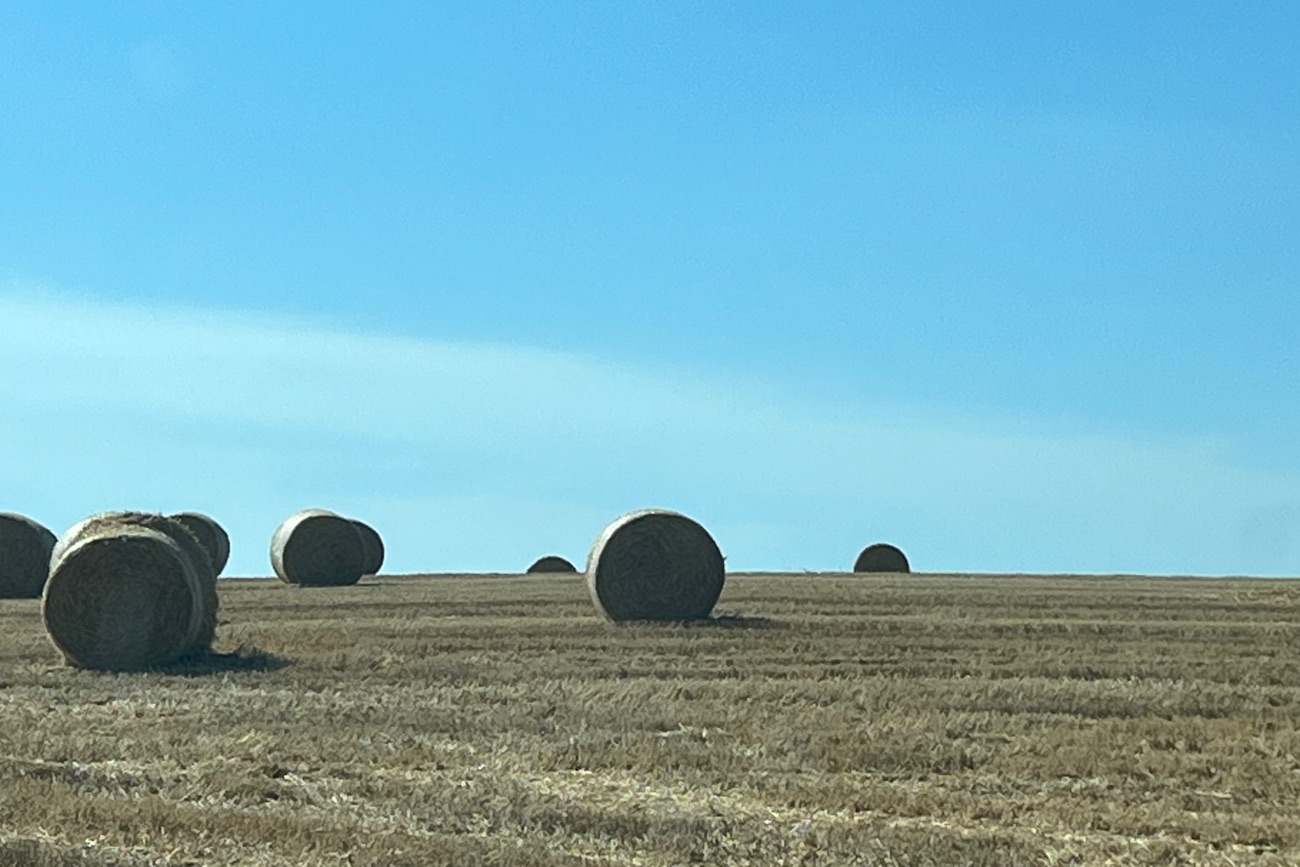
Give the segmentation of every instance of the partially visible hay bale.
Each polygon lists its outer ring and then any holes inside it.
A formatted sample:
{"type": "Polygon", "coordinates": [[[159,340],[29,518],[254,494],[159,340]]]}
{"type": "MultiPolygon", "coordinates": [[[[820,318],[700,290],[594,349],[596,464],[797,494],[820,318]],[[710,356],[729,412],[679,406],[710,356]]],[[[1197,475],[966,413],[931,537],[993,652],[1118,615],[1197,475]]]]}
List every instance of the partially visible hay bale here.
{"type": "Polygon", "coordinates": [[[599,612],[614,622],[643,620],[686,621],[707,619],[722,591],[725,580],[724,559],[716,543],[702,526],[682,514],[666,510],[652,509],[630,513],[615,520],[599,536],[590,552],[586,575],[590,594],[599,612]]]}
{"type": "Polygon", "coordinates": [[[137,670],[170,664],[186,654],[196,645],[204,614],[203,592],[192,559],[174,539],[162,532],[140,524],[105,522],[86,531],[65,549],[51,571],[42,599],[42,616],[51,640],[71,665],[98,670],[137,670]]]}
{"type": "Polygon", "coordinates": [[[895,546],[885,543],[875,543],[864,549],[858,556],[853,568],[853,572],[876,572],[905,573],[910,572],[909,562],[901,550],[895,546]]]}
{"type": "Polygon", "coordinates": [[[48,574],[50,554],[57,538],[48,528],[25,516],[13,513],[0,513],[0,598],[40,598],[48,574]]]}
{"type": "Polygon", "coordinates": [[[185,650],[185,655],[201,654],[209,650],[214,640],[218,617],[219,601],[216,576],[208,551],[193,532],[182,522],[160,514],[128,511],[116,511],[96,514],[77,523],[60,537],[54,548],[51,569],[55,567],[66,551],[82,539],[91,535],[111,533],[116,526],[142,526],[162,533],[175,542],[190,561],[199,586],[202,608],[200,626],[193,645],[185,650]]]}
{"type": "Polygon", "coordinates": [[[383,564],[385,553],[385,548],[382,538],[375,529],[368,524],[359,520],[351,519],[361,537],[364,551],[364,560],[361,574],[368,575],[377,575],[383,564]]]}
{"type": "Polygon", "coordinates": [[[353,522],[327,510],[308,509],[289,516],[274,532],[271,542],[271,563],[276,575],[285,583],[309,586],[343,586],[355,584],[361,577],[365,564],[365,549],[361,534],[353,522]]]}
{"type": "Polygon", "coordinates": [[[230,541],[227,532],[216,520],[205,514],[196,512],[183,512],[168,516],[173,520],[185,526],[197,539],[209,556],[215,574],[219,576],[227,564],[230,551],[230,541]]]}
{"type": "Polygon", "coordinates": [[[576,566],[565,558],[555,555],[548,555],[540,558],[527,568],[526,574],[571,573],[577,573],[576,566]]]}

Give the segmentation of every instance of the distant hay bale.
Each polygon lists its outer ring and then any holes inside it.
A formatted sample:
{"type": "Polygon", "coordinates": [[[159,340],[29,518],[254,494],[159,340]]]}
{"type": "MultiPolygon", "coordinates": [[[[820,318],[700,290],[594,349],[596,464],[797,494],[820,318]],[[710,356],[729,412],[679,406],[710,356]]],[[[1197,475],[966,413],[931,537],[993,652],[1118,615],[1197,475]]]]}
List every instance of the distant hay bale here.
{"type": "Polygon", "coordinates": [[[361,533],[352,521],[327,510],[309,509],[291,515],[274,532],[271,542],[271,563],[276,575],[285,583],[306,586],[343,586],[355,584],[362,576],[365,563],[365,549],[361,533]]]}
{"type": "Polygon", "coordinates": [[[207,552],[215,574],[219,576],[227,564],[230,551],[230,541],[227,532],[216,520],[205,514],[197,512],[183,512],[168,516],[173,520],[185,526],[197,539],[207,552]]]}
{"type": "Polygon", "coordinates": [[[855,573],[870,572],[905,573],[910,572],[910,566],[906,557],[900,549],[887,543],[875,543],[864,549],[856,559],[853,570],[855,573]]]}
{"type": "Polygon", "coordinates": [[[68,545],[52,569],[42,597],[42,617],[52,642],[72,666],[99,670],[139,670],[169,664],[188,654],[197,643],[204,615],[203,593],[192,557],[168,534],[141,524],[105,522],[84,531],[77,540],[68,545]]]}
{"type": "Polygon", "coordinates": [[[548,555],[540,558],[527,568],[526,574],[574,573],[578,571],[575,565],[565,558],[557,555],[548,555]]]}
{"type": "Polygon", "coordinates": [[[702,526],[684,515],[667,510],[651,509],[626,514],[608,525],[597,539],[589,555],[586,577],[592,600],[603,616],[615,622],[644,620],[667,621],[690,621],[708,618],[721,593],[725,580],[724,559],[715,541],[702,526]]]}
{"type": "Polygon", "coordinates": [[[57,538],[48,528],[25,516],[13,513],[0,513],[0,598],[40,598],[48,574],[50,554],[57,538]]]}
{"type": "Polygon", "coordinates": [[[218,618],[219,601],[216,574],[208,551],[197,536],[185,523],[161,514],[129,511],[113,511],[93,515],[75,524],[58,539],[52,553],[51,570],[55,567],[66,551],[82,539],[95,534],[109,534],[120,526],[142,526],[164,534],[177,544],[189,560],[200,589],[201,613],[200,626],[192,646],[186,649],[184,656],[202,654],[210,649],[214,639],[218,618]]]}
{"type": "Polygon", "coordinates": [[[362,570],[362,575],[374,575],[378,574],[383,564],[385,553],[385,547],[382,539],[378,532],[368,524],[359,520],[351,519],[361,537],[364,550],[364,560],[362,570]]]}

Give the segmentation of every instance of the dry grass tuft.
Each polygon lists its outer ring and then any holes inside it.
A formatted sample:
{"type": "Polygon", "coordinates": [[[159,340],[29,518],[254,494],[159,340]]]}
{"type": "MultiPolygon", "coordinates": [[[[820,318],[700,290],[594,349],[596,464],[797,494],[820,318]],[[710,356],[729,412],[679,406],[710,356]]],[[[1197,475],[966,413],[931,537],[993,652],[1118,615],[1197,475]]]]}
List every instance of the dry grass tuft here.
{"type": "Polygon", "coordinates": [[[57,537],[47,528],[26,516],[12,513],[0,513],[0,598],[40,598],[47,577],[50,555],[57,537]]]}
{"type": "Polygon", "coordinates": [[[611,621],[689,621],[707,618],[723,589],[725,574],[724,559],[715,541],[702,526],[686,516],[668,510],[652,509],[625,514],[606,527],[594,544],[587,563],[587,581],[592,600],[603,615],[611,621]]]}
{"type": "Polygon", "coordinates": [[[894,573],[910,573],[910,565],[905,555],[898,547],[885,543],[875,543],[864,549],[856,559],[853,572],[894,573]]]}
{"type": "Polygon", "coordinates": [[[576,573],[578,571],[575,565],[565,558],[557,555],[547,555],[538,559],[526,569],[526,574],[576,573]]]}
{"type": "Polygon", "coordinates": [[[353,524],[360,535],[364,550],[364,561],[361,574],[368,575],[374,575],[378,574],[383,564],[385,556],[385,547],[381,536],[372,526],[360,520],[352,519],[353,524]]]}
{"type": "Polygon", "coordinates": [[[88,525],[77,540],[67,546],[51,571],[42,600],[42,616],[50,638],[71,665],[95,670],[141,670],[169,664],[194,651],[204,618],[203,590],[191,556],[167,533],[139,524],[105,521],[98,525],[88,525]]]}
{"type": "Polygon", "coordinates": [[[275,530],[271,542],[271,563],[276,576],[285,583],[306,586],[343,586],[357,584],[366,565],[364,541],[360,532],[352,521],[327,510],[307,509],[290,516],[275,530]]]}
{"type": "Polygon", "coordinates": [[[227,564],[230,552],[230,541],[227,532],[216,520],[206,514],[195,512],[183,512],[168,516],[189,530],[203,547],[211,562],[214,574],[219,576],[227,564]]]}

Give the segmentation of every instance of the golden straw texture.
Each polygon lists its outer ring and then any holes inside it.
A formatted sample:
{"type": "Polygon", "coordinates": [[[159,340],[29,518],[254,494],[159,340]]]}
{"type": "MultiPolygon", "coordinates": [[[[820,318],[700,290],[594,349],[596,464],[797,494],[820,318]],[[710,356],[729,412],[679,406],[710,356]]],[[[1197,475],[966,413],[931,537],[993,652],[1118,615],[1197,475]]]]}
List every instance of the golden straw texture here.
{"type": "Polygon", "coordinates": [[[52,641],[72,666],[103,670],[141,670],[171,663],[185,655],[195,644],[203,614],[202,592],[191,559],[170,536],[145,526],[121,524],[87,533],[67,548],[50,574],[42,600],[42,618],[52,641]]]}
{"type": "Polygon", "coordinates": [[[906,557],[900,549],[887,543],[875,543],[864,549],[856,559],[853,572],[870,572],[903,573],[910,572],[910,566],[906,557]]]}
{"type": "Polygon", "coordinates": [[[186,527],[197,539],[207,553],[212,564],[214,574],[219,576],[227,564],[230,551],[230,541],[227,532],[215,519],[203,513],[195,512],[181,512],[168,517],[186,527]]]}
{"type": "Polygon", "coordinates": [[[0,513],[0,598],[40,598],[48,574],[50,554],[57,538],[48,528],[25,516],[12,513],[0,513]]]}
{"type": "Polygon", "coordinates": [[[290,516],[274,532],[271,542],[271,563],[276,575],[285,583],[306,586],[343,586],[357,583],[363,573],[365,562],[364,544],[360,533],[351,521],[327,510],[309,509],[290,516]]]}
{"type": "Polygon", "coordinates": [[[686,621],[708,618],[723,589],[725,574],[723,557],[714,540],[702,526],[685,516],[672,511],[652,509],[624,515],[609,525],[596,540],[588,559],[587,580],[591,597],[598,610],[607,618],[615,622],[643,620],[686,621]]]}

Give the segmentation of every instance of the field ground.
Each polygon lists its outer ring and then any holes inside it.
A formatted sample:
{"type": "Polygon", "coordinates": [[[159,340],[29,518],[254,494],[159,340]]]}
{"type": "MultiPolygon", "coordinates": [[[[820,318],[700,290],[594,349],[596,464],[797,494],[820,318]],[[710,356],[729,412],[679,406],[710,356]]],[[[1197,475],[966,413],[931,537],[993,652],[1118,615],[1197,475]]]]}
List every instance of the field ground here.
{"type": "Polygon", "coordinates": [[[112,675],[76,671],[59,665],[32,601],[0,601],[0,865],[503,865],[856,864],[905,865],[1300,865],[1300,581],[925,575],[866,577],[793,574],[731,576],[713,624],[612,626],[597,618],[580,577],[457,576],[382,578],[344,589],[293,589],[268,580],[224,581],[219,644],[230,655],[164,673],[112,675]]]}

